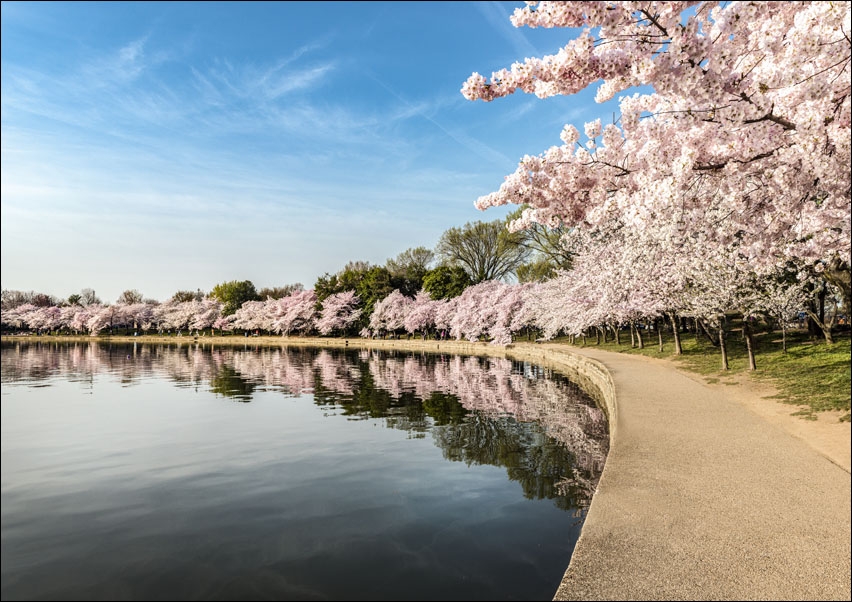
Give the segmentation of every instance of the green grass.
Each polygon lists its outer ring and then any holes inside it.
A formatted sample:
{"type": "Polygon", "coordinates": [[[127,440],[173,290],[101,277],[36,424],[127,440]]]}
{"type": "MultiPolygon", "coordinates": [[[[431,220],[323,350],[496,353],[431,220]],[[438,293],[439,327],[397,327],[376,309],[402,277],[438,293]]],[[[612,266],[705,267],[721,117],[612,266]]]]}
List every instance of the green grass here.
{"type": "MultiPolygon", "coordinates": [[[[689,371],[703,375],[708,383],[735,385],[728,377],[748,372],[750,377],[773,384],[780,391],[774,398],[781,402],[802,407],[794,414],[813,420],[819,411],[842,411],[841,421],[850,421],[850,403],[852,350],[849,333],[836,334],[834,345],[827,345],[823,339],[813,342],[804,331],[787,332],[787,354],[783,353],[780,332],[759,333],[754,336],[757,371],[749,372],[746,346],[739,329],[727,333],[729,371],[723,371],[721,365],[721,352],[703,337],[698,338],[692,333],[683,333],[681,337],[683,353],[680,357],[674,356],[674,345],[671,333],[664,333],[664,349],[660,354],[656,332],[646,332],[644,337],[645,349],[631,348],[629,331],[621,332],[621,346],[611,340],[599,347],[605,350],[673,359],[689,371]]],[[[585,344],[589,347],[595,347],[595,337],[590,337],[585,344]]],[[[582,346],[582,339],[577,339],[575,345],[582,346]]],[[[558,341],[567,343],[567,337],[558,341]]]]}

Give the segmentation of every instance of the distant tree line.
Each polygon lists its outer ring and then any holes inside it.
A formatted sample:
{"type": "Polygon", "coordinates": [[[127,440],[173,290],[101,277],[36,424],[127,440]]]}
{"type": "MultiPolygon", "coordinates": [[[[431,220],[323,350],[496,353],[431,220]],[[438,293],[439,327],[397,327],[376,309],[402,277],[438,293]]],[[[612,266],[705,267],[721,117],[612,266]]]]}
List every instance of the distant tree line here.
{"type": "MultiPolygon", "coordinates": [[[[442,234],[434,250],[421,246],[407,249],[381,266],[364,261],[351,260],[335,273],[325,273],[317,279],[312,290],[316,297],[316,310],[320,311],[324,302],[330,297],[350,292],[357,301],[358,319],[351,327],[359,330],[368,327],[376,305],[395,291],[411,299],[423,290],[433,300],[446,300],[458,297],[471,286],[490,280],[526,282],[545,279],[568,264],[564,259],[571,255],[563,250],[558,233],[534,230],[518,233],[510,232],[506,225],[516,216],[510,216],[505,220],[467,223],[462,227],[451,228],[442,234]]],[[[215,301],[219,304],[221,317],[234,316],[245,304],[284,299],[306,290],[301,283],[259,288],[250,280],[233,280],[220,283],[208,292],[197,289],[178,290],[164,303],[169,306],[215,301]]],[[[3,324],[9,326],[8,316],[22,314],[13,311],[20,307],[45,308],[108,307],[90,287],[61,299],[45,293],[2,290],[3,324]]],[[[118,306],[159,305],[159,301],[144,297],[137,289],[127,289],[114,301],[118,306]]],[[[78,330],[91,330],[83,327],[78,317],[78,330]]]]}

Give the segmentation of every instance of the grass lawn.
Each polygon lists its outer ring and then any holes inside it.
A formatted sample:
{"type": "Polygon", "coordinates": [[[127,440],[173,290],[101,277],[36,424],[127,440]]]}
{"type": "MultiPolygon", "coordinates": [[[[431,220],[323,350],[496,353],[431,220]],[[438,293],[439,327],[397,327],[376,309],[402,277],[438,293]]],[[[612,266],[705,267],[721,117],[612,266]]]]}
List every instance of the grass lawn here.
{"type": "MultiPolygon", "coordinates": [[[[822,338],[812,343],[806,331],[787,332],[787,353],[782,352],[781,332],[755,334],[754,339],[757,370],[750,374],[754,379],[770,381],[780,392],[775,398],[784,403],[805,406],[795,414],[814,420],[817,412],[832,410],[844,412],[841,421],[850,421],[850,404],[852,351],[849,332],[835,334],[835,344],[828,346],[822,338]]],[[[674,346],[672,334],[664,332],[663,353],[659,351],[657,333],[649,330],[643,333],[645,349],[631,348],[630,330],[621,332],[621,346],[610,340],[599,346],[605,350],[669,358],[681,364],[683,368],[704,375],[708,383],[735,384],[729,376],[749,372],[746,346],[739,329],[729,332],[727,340],[729,371],[721,370],[721,352],[702,336],[697,338],[694,333],[683,333],[681,337],[683,353],[680,357],[674,356],[674,346]]],[[[586,340],[586,346],[595,347],[595,337],[586,340]]],[[[582,339],[577,339],[575,345],[582,345],[582,339]]],[[[567,343],[567,337],[558,341],[567,343]]]]}

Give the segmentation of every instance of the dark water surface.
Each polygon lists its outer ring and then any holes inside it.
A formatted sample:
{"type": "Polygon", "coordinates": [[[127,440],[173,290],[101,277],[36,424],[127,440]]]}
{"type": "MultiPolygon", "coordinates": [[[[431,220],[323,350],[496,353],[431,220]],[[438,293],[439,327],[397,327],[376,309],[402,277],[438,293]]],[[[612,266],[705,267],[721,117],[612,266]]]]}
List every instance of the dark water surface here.
{"type": "Polygon", "coordinates": [[[602,411],[570,381],[536,366],[502,359],[376,351],[340,351],[297,348],[213,348],[201,346],[4,343],[2,347],[2,599],[173,600],[177,599],[382,600],[551,599],[568,564],[608,448],[607,427],[602,411]]]}

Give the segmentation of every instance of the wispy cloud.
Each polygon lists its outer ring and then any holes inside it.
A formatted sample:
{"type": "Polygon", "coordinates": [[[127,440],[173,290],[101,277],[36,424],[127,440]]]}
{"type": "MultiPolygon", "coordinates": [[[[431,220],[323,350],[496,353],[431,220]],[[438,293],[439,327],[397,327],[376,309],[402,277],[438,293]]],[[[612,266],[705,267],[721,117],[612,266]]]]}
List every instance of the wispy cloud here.
{"type": "Polygon", "coordinates": [[[220,95],[224,94],[235,98],[259,101],[274,101],[291,92],[308,90],[319,86],[335,68],[335,61],[329,61],[303,68],[295,68],[291,66],[292,60],[285,60],[271,67],[261,68],[251,65],[236,67],[229,62],[224,62],[208,71],[207,76],[202,76],[206,86],[214,86],[220,95]]]}
{"type": "Polygon", "coordinates": [[[109,54],[86,62],[81,65],[78,73],[68,75],[75,78],[89,90],[101,88],[110,88],[127,86],[136,80],[145,72],[166,61],[168,57],[163,53],[157,53],[155,57],[146,53],[146,47],[148,40],[148,35],[131,41],[109,54]]]}
{"type": "Polygon", "coordinates": [[[134,76],[141,70],[144,57],[144,47],[146,42],[146,38],[142,38],[131,42],[119,50],[117,67],[121,73],[125,73],[134,76]]]}
{"type": "Polygon", "coordinates": [[[513,26],[509,19],[510,15],[500,2],[491,1],[489,2],[475,2],[474,4],[479,11],[493,28],[500,35],[512,45],[514,52],[519,58],[523,58],[537,56],[541,54],[523,33],[523,31],[513,26]]]}
{"type": "Polygon", "coordinates": [[[226,114],[249,113],[255,118],[267,113],[266,108],[296,93],[309,94],[329,79],[336,69],[336,61],[322,61],[304,65],[296,64],[306,55],[325,44],[322,40],[301,46],[288,56],[271,64],[234,64],[225,57],[205,66],[176,62],[168,50],[150,50],[147,36],[129,42],[105,56],[83,61],[75,68],[65,69],[60,73],[42,71],[3,62],[3,108],[21,111],[76,127],[119,133],[123,125],[168,125],[172,128],[191,128],[194,117],[220,111],[226,114]],[[190,78],[180,78],[179,71],[185,71],[190,78]],[[169,73],[158,69],[169,63],[169,73]]]}
{"type": "Polygon", "coordinates": [[[465,132],[459,127],[445,125],[436,116],[439,107],[460,102],[457,97],[430,102],[423,101],[411,102],[406,99],[389,85],[374,74],[367,74],[376,82],[391,94],[401,105],[402,110],[395,113],[397,118],[406,118],[418,117],[427,121],[460,145],[475,154],[486,160],[502,167],[509,166],[513,163],[507,156],[465,132]]]}

